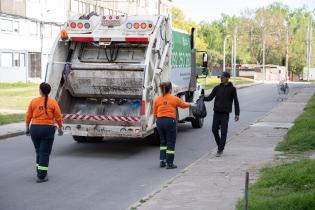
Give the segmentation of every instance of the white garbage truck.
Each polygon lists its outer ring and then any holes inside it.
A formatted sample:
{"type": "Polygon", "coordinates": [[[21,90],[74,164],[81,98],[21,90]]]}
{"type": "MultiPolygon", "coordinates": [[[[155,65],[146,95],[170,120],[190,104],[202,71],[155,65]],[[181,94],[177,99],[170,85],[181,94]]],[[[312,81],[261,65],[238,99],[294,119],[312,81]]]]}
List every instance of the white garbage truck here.
{"type": "MultiPolygon", "coordinates": [[[[71,19],[65,25],[54,45],[48,62],[45,81],[51,84],[52,88],[51,96],[57,100],[61,108],[63,116],[63,128],[66,133],[70,133],[76,142],[101,141],[103,137],[138,138],[146,138],[157,143],[158,137],[153,112],[153,101],[160,92],[159,86],[162,81],[171,81],[173,85],[173,94],[187,102],[192,102],[199,97],[200,89],[197,83],[196,60],[196,51],[194,41],[194,28],[191,34],[172,28],[171,19],[165,16],[134,16],[116,15],[100,16],[93,14],[71,19]]],[[[193,128],[202,128],[204,119],[195,119],[190,110],[178,109],[177,119],[178,123],[191,122],[193,128]]]]}

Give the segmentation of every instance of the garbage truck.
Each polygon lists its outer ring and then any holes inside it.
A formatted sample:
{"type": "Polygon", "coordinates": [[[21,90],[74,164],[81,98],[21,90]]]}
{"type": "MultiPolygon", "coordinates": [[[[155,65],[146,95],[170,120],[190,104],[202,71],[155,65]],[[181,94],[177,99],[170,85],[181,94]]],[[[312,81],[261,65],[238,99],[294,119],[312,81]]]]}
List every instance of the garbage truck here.
{"type": "MultiPolygon", "coordinates": [[[[171,18],[166,16],[142,16],[112,15],[100,16],[93,14],[74,18],[67,22],[56,40],[51,52],[46,71],[45,81],[51,84],[52,88],[51,96],[58,101],[63,115],[63,131],[72,135],[74,140],[78,142],[95,141],[102,141],[104,137],[115,137],[132,139],[137,138],[144,138],[157,143],[159,139],[153,114],[153,101],[160,93],[159,84],[165,81],[171,81],[173,85],[173,94],[187,102],[194,102],[199,96],[201,90],[197,83],[196,60],[196,53],[194,37],[194,28],[190,33],[172,28],[171,18]]],[[[204,119],[196,119],[190,110],[177,109],[177,123],[191,122],[193,128],[202,128],[204,119]]]]}

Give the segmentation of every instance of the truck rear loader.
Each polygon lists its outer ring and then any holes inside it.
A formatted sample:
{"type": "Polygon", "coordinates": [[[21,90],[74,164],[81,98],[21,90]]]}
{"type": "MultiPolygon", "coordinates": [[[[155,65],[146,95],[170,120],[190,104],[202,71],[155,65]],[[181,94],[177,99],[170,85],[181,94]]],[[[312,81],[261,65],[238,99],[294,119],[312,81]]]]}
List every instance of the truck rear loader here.
{"type": "MultiPolygon", "coordinates": [[[[194,38],[194,28],[191,34],[180,30],[173,29],[170,17],[160,16],[130,16],[120,15],[98,16],[93,14],[69,20],[54,44],[48,64],[45,80],[53,86],[51,96],[57,100],[63,113],[64,131],[71,134],[76,142],[95,141],[100,141],[105,137],[147,138],[157,144],[158,138],[153,112],[153,101],[160,93],[159,84],[165,81],[171,81],[173,85],[173,94],[187,102],[194,102],[199,96],[201,90],[197,83],[196,62],[196,52],[194,38]]],[[[195,119],[190,109],[184,110],[178,108],[177,119],[178,123],[191,122],[194,128],[202,128],[204,119],[195,119]]]]}

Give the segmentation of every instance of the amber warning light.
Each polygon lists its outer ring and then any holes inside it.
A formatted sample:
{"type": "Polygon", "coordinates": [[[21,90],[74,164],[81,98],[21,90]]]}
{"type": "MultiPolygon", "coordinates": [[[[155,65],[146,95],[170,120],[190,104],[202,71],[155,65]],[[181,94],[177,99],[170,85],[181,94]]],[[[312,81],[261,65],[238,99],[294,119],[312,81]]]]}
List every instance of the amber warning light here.
{"type": "Polygon", "coordinates": [[[67,34],[66,30],[62,30],[60,33],[60,36],[62,40],[68,40],[69,36],[68,38],[68,32],[67,34]]]}

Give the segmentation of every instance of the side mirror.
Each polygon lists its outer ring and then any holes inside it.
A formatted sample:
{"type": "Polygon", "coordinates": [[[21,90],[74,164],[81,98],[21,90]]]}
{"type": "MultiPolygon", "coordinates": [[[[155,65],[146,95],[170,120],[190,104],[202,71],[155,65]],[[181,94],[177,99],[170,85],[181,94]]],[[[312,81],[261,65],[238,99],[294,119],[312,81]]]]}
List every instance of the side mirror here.
{"type": "Polygon", "coordinates": [[[208,54],[207,53],[203,53],[203,63],[202,67],[207,68],[208,68],[208,54]]]}

